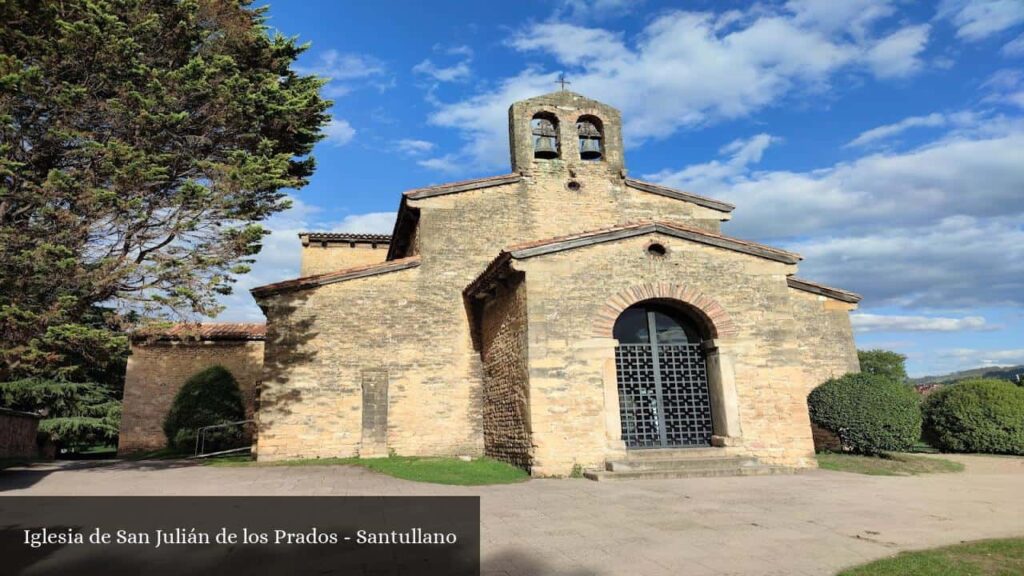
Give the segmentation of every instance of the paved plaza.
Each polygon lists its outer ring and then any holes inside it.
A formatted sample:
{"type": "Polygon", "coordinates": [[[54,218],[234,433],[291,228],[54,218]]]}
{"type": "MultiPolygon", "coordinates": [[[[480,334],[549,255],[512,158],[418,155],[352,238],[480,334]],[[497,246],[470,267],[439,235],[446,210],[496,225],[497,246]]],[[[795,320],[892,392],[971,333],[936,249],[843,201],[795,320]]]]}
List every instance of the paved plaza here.
{"type": "Polygon", "coordinates": [[[207,467],[184,462],[64,462],[0,471],[0,495],[475,495],[481,496],[483,574],[488,576],[587,575],[787,575],[831,575],[841,568],[908,550],[952,544],[965,540],[1024,535],[1024,458],[954,456],[968,466],[964,473],[907,477],[876,477],[818,470],[791,476],[602,482],[544,479],[514,485],[459,487],[415,483],[387,477],[356,467],[207,467]]]}

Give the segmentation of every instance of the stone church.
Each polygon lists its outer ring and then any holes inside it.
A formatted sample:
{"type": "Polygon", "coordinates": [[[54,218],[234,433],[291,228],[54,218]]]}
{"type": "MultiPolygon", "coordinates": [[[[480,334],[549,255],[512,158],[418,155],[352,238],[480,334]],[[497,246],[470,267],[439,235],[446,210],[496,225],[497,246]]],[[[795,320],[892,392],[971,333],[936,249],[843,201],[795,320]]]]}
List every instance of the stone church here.
{"type": "Polygon", "coordinates": [[[266,317],[262,373],[252,408],[259,427],[254,449],[259,460],[349,456],[418,455],[488,455],[530,470],[535,475],[566,475],[583,469],[596,478],[631,469],[630,463],[687,453],[739,462],[751,470],[784,470],[816,465],[806,399],[809,390],[826,379],[859,369],[849,316],[861,297],[795,277],[800,255],[721,233],[735,207],[725,202],[631,178],[626,171],[619,111],[567,90],[514,103],[509,110],[511,173],[411,190],[402,195],[392,235],[303,233],[301,277],[251,290],[266,317]]]}

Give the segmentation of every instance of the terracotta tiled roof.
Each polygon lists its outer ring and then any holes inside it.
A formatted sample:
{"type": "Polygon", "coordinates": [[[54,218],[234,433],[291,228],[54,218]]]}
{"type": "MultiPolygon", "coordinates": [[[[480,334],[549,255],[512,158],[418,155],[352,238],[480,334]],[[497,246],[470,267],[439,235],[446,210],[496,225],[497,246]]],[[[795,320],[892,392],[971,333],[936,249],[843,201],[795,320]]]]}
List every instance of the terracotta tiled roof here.
{"type": "Polygon", "coordinates": [[[256,297],[259,297],[320,286],[353,279],[379,275],[420,266],[420,259],[418,255],[410,257],[325,273],[303,277],[253,288],[249,291],[256,297]]]}
{"type": "Polygon", "coordinates": [[[803,279],[792,276],[788,276],[787,281],[789,287],[800,290],[824,296],[850,303],[859,303],[862,299],[862,295],[853,292],[816,283],[803,279]]]}
{"type": "Polygon", "coordinates": [[[348,233],[344,232],[302,232],[298,234],[304,241],[317,242],[348,242],[388,244],[391,240],[391,234],[348,233]]]}
{"type": "Polygon", "coordinates": [[[519,182],[522,178],[521,174],[514,173],[504,175],[461,181],[439,185],[409,190],[403,193],[406,198],[413,199],[418,199],[449,194],[519,182]]]}
{"type": "Polygon", "coordinates": [[[201,340],[205,341],[222,340],[264,340],[266,333],[266,325],[254,323],[182,323],[164,328],[144,328],[137,331],[132,334],[133,339],[142,340],[146,339],[163,340],[201,340]]]}

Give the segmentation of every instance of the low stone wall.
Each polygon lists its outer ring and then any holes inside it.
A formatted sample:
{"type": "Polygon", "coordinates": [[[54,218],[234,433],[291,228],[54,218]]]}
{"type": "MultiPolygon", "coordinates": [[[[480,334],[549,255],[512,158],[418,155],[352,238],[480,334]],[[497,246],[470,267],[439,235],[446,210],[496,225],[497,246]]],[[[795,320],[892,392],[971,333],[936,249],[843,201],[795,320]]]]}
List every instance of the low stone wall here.
{"type": "Polygon", "coordinates": [[[204,369],[218,364],[231,372],[240,388],[247,419],[254,418],[257,393],[262,371],[264,342],[255,340],[188,340],[178,341],[134,342],[127,366],[118,453],[123,454],[161,449],[167,445],[162,425],[178,391],[191,376],[204,369]]]}
{"type": "Polygon", "coordinates": [[[0,458],[34,458],[38,456],[37,433],[40,417],[34,414],[0,408],[0,458]]]}

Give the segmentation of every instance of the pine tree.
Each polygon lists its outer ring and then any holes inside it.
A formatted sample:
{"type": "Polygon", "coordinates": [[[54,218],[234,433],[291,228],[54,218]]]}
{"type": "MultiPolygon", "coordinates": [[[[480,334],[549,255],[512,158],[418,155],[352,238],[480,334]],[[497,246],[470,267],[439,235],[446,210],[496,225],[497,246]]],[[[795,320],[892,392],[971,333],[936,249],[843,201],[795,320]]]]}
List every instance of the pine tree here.
{"type": "MultiPolygon", "coordinates": [[[[193,319],[219,312],[216,296],[230,292],[235,275],[246,272],[266,232],[258,222],[289,206],[284,189],[304,187],[315,166],[310,155],[331,104],[318,95],[324,80],[295,73],[291,66],[305,47],[294,39],[268,33],[264,8],[250,8],[250,0],[9,0],[0,4],[0,162],[0,380],[8,382],[6,398],[37,398],[42,409],[52,408],[53,385],[80,392],[90,384],[94,393],[71,394],[83,403],[76,409],[62,412],[69,418],[109,418],[119,396],[119,379],[128,345],[122,330],[139,318],[193,319]]],[[[74,436],[80,420],[65,425],[66,437],[74,436]]]]}

